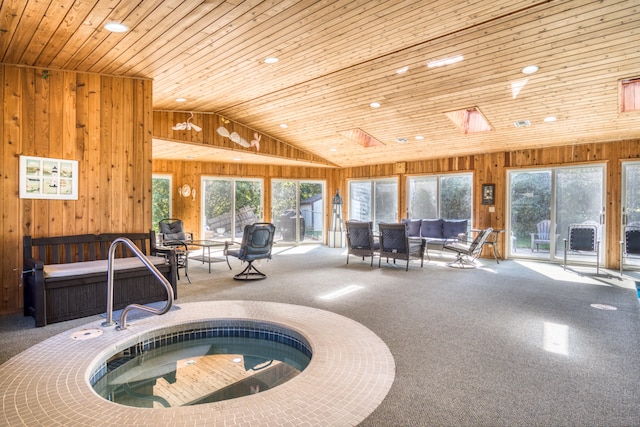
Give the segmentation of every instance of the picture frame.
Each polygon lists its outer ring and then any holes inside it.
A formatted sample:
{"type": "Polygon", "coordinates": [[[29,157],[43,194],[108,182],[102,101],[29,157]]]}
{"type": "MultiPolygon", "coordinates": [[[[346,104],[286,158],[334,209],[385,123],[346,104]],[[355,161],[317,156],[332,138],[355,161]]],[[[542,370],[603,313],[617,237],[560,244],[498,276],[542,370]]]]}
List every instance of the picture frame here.
{"type": "Polygon", "coordinates": [[[78,200],[78,161],[61,159],[26,156],[20,156],[20,171],[19,192],[20,198],[31,199],[43,199],[78,200]]]}
{"type": "Polygon", "coordinates": [[[482,187],[482,205],[494,205],[495,203],[495,184],[483,184],[482,187]]]}

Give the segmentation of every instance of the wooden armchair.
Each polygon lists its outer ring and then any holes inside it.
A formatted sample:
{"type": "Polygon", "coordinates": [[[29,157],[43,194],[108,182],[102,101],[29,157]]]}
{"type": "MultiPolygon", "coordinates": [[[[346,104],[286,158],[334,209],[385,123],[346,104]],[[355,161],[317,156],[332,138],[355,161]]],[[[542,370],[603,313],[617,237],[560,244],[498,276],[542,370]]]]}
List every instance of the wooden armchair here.
{"type": "Polygon", "coordinates": [[[531,251],[533,252],[535,247],[536,251],[539,251],[539,244],[550,244],[551,238],[551,220],[542,220],[535,225],[537,230],[535,233],[531,233],[531,251]]]}

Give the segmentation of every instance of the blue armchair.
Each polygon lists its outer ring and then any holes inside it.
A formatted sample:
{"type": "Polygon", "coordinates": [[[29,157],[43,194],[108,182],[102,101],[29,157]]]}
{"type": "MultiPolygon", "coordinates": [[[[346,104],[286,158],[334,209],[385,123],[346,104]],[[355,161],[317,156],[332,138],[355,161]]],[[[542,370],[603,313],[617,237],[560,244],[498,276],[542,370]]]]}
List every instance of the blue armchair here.
{"type": "Polygon", "coordinates": [[[381,260],[383,257],[388,259],[392,258],[393,260],[400,259],[406,260],[406,271],[408,271],[410,257],[413,256],[420,258],[422,268],[424,261],[425,241],[420,238],[410,238],[408,234],[406,224],[402,223],[379,223],[380,242],[379,263],[379,268],[381,265],[381,260]]]}

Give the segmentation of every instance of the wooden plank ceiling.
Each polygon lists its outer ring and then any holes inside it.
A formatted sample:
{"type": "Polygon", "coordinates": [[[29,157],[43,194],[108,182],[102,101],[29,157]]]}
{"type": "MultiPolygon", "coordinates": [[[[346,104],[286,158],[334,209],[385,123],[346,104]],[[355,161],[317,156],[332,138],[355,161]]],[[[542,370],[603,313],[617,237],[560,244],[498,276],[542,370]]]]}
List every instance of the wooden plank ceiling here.
{"type": "MultiPolygon", "coordinates": [[[[3,63],[154,79],[154,110],[213,113],[340,167],[424,159],[640,137],[640,113],[619,113],[619,80],[640,76],[640,0],[395,0],[251,1],[175,0],[153,1],[123,0],[18,0],[2,2],[0,20],[0,55],[3,63]],[[466,133],[445,114],[474,108],[483,116],[491,130],[466,133]],[[366,147],[344,136],[358,129],[383,144],[366,147]],[[121,21],[130,27],[127,33],[110,33],[102,27],[109,21],[121,21]],[[461,55],[464,60],[447,66],[429,67],[428,62],[461,55]],[[527,76],[520,71],[527,65],[538,65],[539,72],[527,76]],[[516,127],[513,122],[529,120],[529,127],[516,127]],[[264,63],[266,57],[278,57],[277,64],[264,63]],[[547,116],[556,116],[556,122],[544,122],[547,116]]],[[[200,160],[220,161],[233,157],[219,135],[208,135],[206,149],[189,149],[200,160]]],[[[181,158],[185,151],[181,144],[156,140],[155,158],[181,158]]],[[[245,162],[290,163],[285,159],[263,158],[254,150],[245,162]]]]}

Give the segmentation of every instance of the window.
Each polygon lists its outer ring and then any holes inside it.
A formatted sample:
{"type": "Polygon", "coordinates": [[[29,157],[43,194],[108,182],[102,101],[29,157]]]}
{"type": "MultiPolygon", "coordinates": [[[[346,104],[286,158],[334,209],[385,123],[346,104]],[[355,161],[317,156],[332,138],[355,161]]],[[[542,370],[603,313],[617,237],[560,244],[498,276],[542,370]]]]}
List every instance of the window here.
{"type": "Polygon", "coordinates": [[[453,174],[407,177],[407,214],[409,218],[429,218],[466,219],[471,225],[472,217],[472,202],[473,176],[470,172],[463,174],[453,174]]]}
{"type": "Polygon", "coordinates": [[[349,219],[363,221],[372,221],[377,229],[378,222],[398,222],[398,182],[397,178],[387,178],[389,179],[369,180],[355,180],[349,182],[349,219]]]}
{"type": "Polygon", "coordinates": [[[262,220],[263,204],[263,180],[234,179],[224,178],[202,177],[202,202],[203,234],[205,239],[226,239],[237,240],[242,238],[244,226],[262,220]]]}
{"type": "Polygon", "coordinates": [[[171,217],[171,187],[172,189],[171,180],[171,175],[154,175],[152,177],[152,229],[157,232],[160,230],[158,224],[161,219],[171,217]]]}

